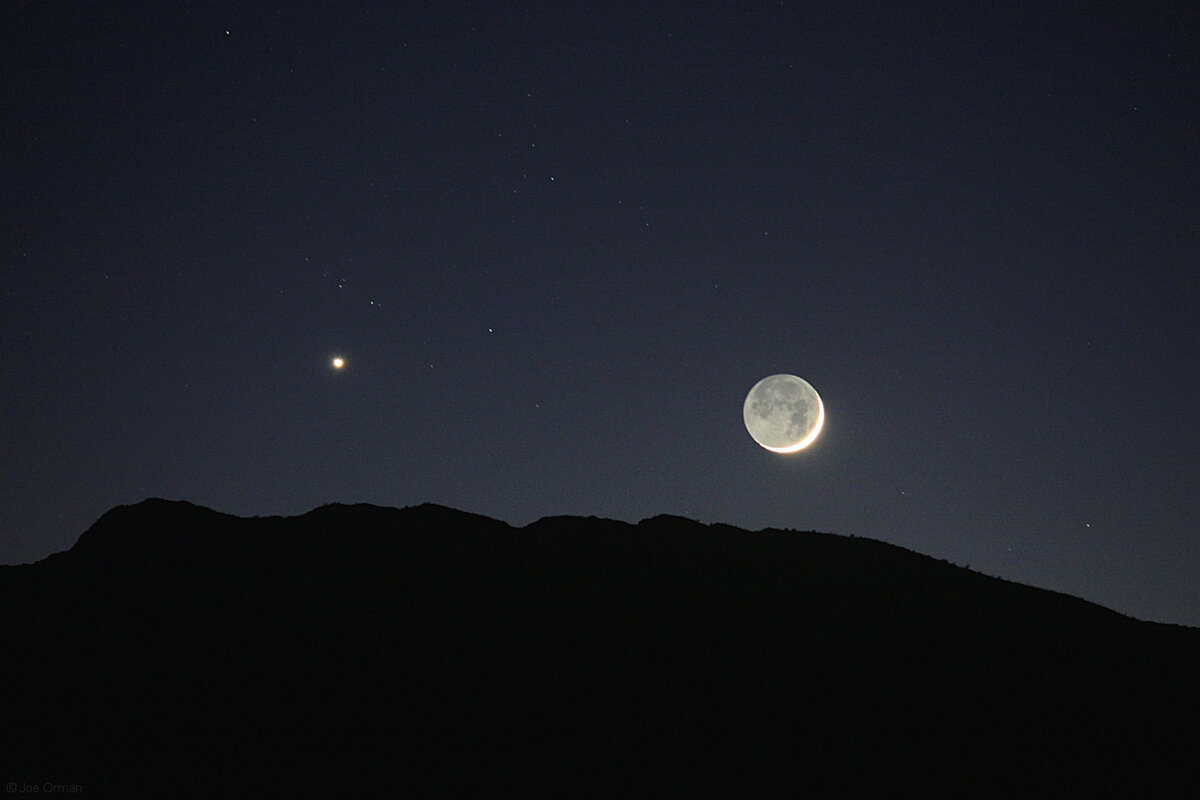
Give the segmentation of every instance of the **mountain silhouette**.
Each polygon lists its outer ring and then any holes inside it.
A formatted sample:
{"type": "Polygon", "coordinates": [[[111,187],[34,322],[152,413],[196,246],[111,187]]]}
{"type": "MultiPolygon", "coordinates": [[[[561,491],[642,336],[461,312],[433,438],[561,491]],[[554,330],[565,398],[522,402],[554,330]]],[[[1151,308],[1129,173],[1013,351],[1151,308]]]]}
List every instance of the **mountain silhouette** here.
{"type": "Polygon", "coordinates": [[[1200,630],[1138,621],[1078,599],[997,579],[874,540],[778,529],[753,532],[663,515],[634,524],[590,517],[552,517],[521,527],[439,506],[328,505],[296,517],[239,518],[183,502],[149,500],[106,512],[70,549],[32,565],[0,567],[4,698],[0,774],[7,783],[79,785],[89,797],[288,796],[897,796],[994,797],[1187,796],[1200,736],[1200,630]]]}

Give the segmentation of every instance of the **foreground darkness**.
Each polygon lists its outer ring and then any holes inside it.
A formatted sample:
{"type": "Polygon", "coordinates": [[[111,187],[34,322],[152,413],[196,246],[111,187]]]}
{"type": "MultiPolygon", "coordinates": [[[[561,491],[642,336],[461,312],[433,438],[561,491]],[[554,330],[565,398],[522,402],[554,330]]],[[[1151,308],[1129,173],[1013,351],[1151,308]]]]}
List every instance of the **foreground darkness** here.
{"type": "Polygon", "coordinates": [[[874,541],[795,531],[749,532],[667,516],[630,524],[593,518],[547,518],[524,528],[432,505],[401,509],[330,505],[296,518],[237,518],[181,502],[150,500],[107,512],[70,550],[33,565],[0,568],[5,704],[0,779],[80,784],[89,796],[321,796],[366,792],[427,796],[749,796],[818,791],[819,796],[916,791],[951,797],[1149,795],[1187,786],[1198,737],[1200,630],[1139,622],[1076,599],[1003,581],[874,541]]]}

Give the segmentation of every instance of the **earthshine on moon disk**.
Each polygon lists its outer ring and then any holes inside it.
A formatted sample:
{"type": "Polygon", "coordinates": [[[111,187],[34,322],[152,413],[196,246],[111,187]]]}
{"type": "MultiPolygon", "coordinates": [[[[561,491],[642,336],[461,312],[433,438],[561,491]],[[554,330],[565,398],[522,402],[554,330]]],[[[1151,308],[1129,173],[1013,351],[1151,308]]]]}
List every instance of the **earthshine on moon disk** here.
{"type": "Polygon", "coordinates": [[[746,397],[743,410],[744,423],[752,438],[762,447],[775,453],[793,453],[805,448],[815,440],[823,427],[824,411],[820,396],[810,384],[797,376],[786,374],[775,374],[767,377],[755,384],[746,397]]]}

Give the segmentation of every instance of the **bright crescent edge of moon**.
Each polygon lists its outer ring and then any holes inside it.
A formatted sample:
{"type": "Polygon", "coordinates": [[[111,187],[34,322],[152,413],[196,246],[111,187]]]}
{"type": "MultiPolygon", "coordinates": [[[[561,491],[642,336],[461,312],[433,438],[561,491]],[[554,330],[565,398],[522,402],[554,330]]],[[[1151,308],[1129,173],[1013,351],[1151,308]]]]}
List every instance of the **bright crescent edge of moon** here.
{"type": "Polygon", "coordinates": [[[792,453],[797,452],[803,449],[813,442],[819,434],[823,426],[824,414],[823,403],[819,394],[817,394],[818,408],[818,418],[816,423],[812,430],[805,437],[795,444],[784,447],[773,447],[759,443],[761,446],[770,451],[777,453],[792,453]]]}

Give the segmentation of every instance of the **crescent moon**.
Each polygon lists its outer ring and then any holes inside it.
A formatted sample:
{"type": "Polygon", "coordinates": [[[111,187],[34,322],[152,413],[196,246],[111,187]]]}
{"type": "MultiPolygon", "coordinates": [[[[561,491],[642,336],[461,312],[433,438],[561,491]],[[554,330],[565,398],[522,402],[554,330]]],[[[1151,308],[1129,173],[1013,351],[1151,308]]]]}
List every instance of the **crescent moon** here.
{"type": "Polygon", "coordinates": [[[765,449],[778,453],[791,453],[799,451],[810,445],[817,437],[820,433],[823,426],[824,416],[823,403],[817,394],[818,412],[818,416],[817,421],[810,433],[800,441],[793,445],[781,448],[762,445],[765,449]]]}
{"type": "Polygon", "coordinates": [[[823,402],[814,388],[806,380],[790,374],[775,374],[760,380],[748,393],[743,408],[743,419],[748,432],[758,445],[774,453],[787,454],[798,452],[812,444],[822,431],[825,417],[823,402]]]}

